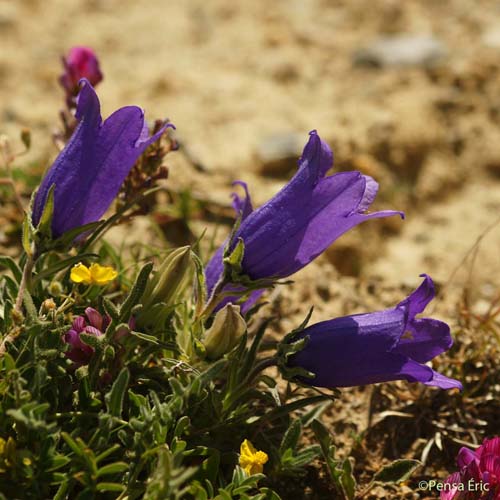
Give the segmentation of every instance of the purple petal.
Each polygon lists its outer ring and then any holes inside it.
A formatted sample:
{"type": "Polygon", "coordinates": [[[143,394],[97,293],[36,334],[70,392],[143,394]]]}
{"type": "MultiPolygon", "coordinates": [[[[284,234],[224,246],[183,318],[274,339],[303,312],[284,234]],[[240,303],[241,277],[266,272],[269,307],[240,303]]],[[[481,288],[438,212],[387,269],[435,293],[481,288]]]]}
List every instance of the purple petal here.
{"type": "Polygon", "coordinates": [[[410,320],[415,317],[416,314],[422,313],[428,304],[435,296],[435,288],[432,279],[426,274],[420,275],[425,279],[419,287],[397,306],[407,309],[408,313],[408,319],[410,320]]]}
{"type": "Polygon", "coordinates": [[[233,200],[232,205],[237,215],[237,217],[241,216],[243,220],[247,218],[253,210],[251,199],[248,189],[248,187],[246,183],[242,181],[235,181],[232,186],[237,185],[242,186],[245,192],[245,198],[242,199],[236,192],[232,192],[232,198],[233,200]]]}
{"type": "Polygon", "coordinates": [[[452,346],[453,342],[450,333],[450,327],[445,323],[438,320],[427,318],[415,319],[407,326],[407,331],[408,337],[404,334],[393,351],[409,357],[421,363],[425,363],[440,354],[446,351],[452,346]]]}
{"type": "Polygon", "coordinates": [[[64,335],[64,342],[74,347],[79,346],[79,334],[74,330],[68,330],[64,335]]]}
{"type": "Polygon", "coordinates": [[[224,243],[223,245],[219,247],[208,263],[205,268],[205,275],[207,290],[208,297],[210,297],[215,286],[221,277],[223,270],[223,257],[225,245],[224,243]]]}
{"type": "Polygon", "coordinates": [[[310,137],[299,160],[299,169],[298,173],[305,173],[306,177],[313,186],[326,175],[327,171],[333,166],[333,153],[327,143],[321,140],[316,130],[313,130],[308,133],[310,137]]]}
{"type": "Polygon", "coordinates": [[[86,325],[85,318],[82,316],[78,316],[73,320],[72,327],[76,332],[80,332],[84,329],[86,325]]]}
{"type": "Polygon", "coordinates": [[[478,456],[482,456],[484,454],[493,454],[500,457],[500,436],[489,439],[485,439],[482,445],[478,448],[477,452],[476,452],[478,456]]]}
{"type": "Polygon", "coordinates": [[[422,381],[425,385],[437,387],[446,390],[451,389],[455,389],[463,390],[463,386],[461,382],[457,380],[447,377],[433,370],[432,371],[432,379],[426,382],[422,381]]]}
{"type": "Polygon", "coordinates": [[[461,477],[459,472],[455,472],[448,477],[445,482],[447,486],[441,490],[440,495],[440,500],[451,500],[455,499],[455,495],[459,492],[459,486],[458,486],[461,482],[461,477]]]}
{"type": "Polygon", "coordinates": [[[144,114],[140,108],[132,106],[122,108],[114,113],[103,123],[100,114],[100,104],[95,91],[87,80],[82,80],[76,113],[76,117],[80,122],[71,138],[45,176],[35,196],[33,212],[33,224],[38,225],[50,187],[55,184],[54,201],[54,215],[52,223],[53,236],[57,237],[70,229],[98,220],[108,208],[117,194],[122,183],[137,159],[147,146],[158,139],[167,126],[163,127],[157,134],[146,140],[144,136],[144,114]]]}
{"type": "Polygon", "coordinates": [[[101,314],[96,310],[90,307],[89,307],[85,309],[85,313],[89,321],[90,325],[98,329],[99,330],[101,330],[103,326],[103,318],[101,314]]]}
{"type": "Polygon", "coordinates": [[[475,452],[465,447],[462,447],[459,451],[459,452],[457,456],[457,464],[459,467],[461,469],[468,466],[471,462],[478,459],[478,458],[475,452]]]}
{"type": "Polygon", "coordinates": [[[394,215],[398,212],[387,211],[364,215],[358,212],[360,205],[366,205],[367,200],[373,196],[373,185],[365,198],[367,180],[358,172],[342,172],[326,178],[322,178],[331,165],[332,156],[328,145],[322,141],[316,133],[312,133],[301,158],[299,170],[289,183],[274,197],[249,215],[242,223],[235,236],[243,238],[245,245],[245,255],[243,261],[243,271],[253,279],[289,276],[305,266],[320,254],[341,235],[356,225],[368,219],[394,215]]]}
{"type": "MultiPolygon", "coordinates": [[[[308,341],[303,349],[289,358],[288,362],[291,367],[300,367],[315,374],[315,378],[304,382],[313,386],[328,387],[354,386],[393,380],[406,380],[410,382],[419,382],[444,389],[461,388],[461,383],[440,374],[423,364],[451,346],[451,338],[448,325],[440,321],[428,318],[412,319],[409,326],[411,338],[402,335],[408,327],[408,309],[417,310],[426,306],[421,301],[417,301],[417,306],[410,303],[384,311],[348,316],[318,323],[303,330],[299,337],[308,337],[308,341]]],[[[413,294],[409,298],[421,297],[422,287],[413,294]]]]}
{"type": "Polygon", "coordinates": [[[98,337],[102,335],[102,332],[98,329],[92,326],[87,326],[83,332],[84,333],[86,333],[98,337]]]}
{"type": "Polygon", "coordinates": [[[367,210],[375,200],[379,187],[379,185],[374,179],[369,176],[364,175],[365,183],[365,190],[362,199],[357,208],[357,212],[361,213],[367,210]]]}
{"type": "Polygon", "coordinates": [[[301,337],[309,336],[309,340],[304,348],[290,359],[290,366],[299,366],[316,374],[315,379],[307,382],[315,386],[328,387],[337,387],[359,385],[401,379],[429,381],[433,375],[431,369],[410,360],[405,356],[389,351],[397,344],[405,322],[404,314],[400,309],[384,311],[338,318],[313,325],[302,332],[301,337]]]}

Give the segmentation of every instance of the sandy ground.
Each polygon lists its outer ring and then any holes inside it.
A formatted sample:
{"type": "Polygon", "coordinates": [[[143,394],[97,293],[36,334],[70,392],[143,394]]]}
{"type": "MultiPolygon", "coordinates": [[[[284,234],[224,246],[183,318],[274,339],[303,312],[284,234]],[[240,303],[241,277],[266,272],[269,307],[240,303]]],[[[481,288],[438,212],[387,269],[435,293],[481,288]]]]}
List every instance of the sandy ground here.
{"type": "MultiPolygon", "coordinates": [[[[54,126],[62,97],[56,83],[60,54],[76,43],[93,46],[100,56],[105,78],[99,89],[105,115],[122,104],[137,103],[146,108],[148,117],[169,117],[177,126],[178,134],[208,170],[208,175],[194,175],[186,166],[172,158],[171,183],[210,192],[208,196],[227,204],[230,181],[238,177],[248,181],[257,203],[264,201],[284,182],[289,173],[273,178],[259,176],[263,163],[257,156],[262,144],[280,134],[297,134],[305,144],[308,130],[315,129],[334,146],[337,168],[360,168],[383,183],[379,205],[405,209],[408,216],[405,224],[395,224],[397,234],[380,252],[380,241],[363,238],[364,275],[382,275],[386,280],[416,282],[418,274],[425,271],[444,281],[498,213],[500,184],[494,176],[500,170],[499,114],[500,10],[495,2],[473,2],[461,0],[444,3],[419,1],[399,2],[334,1],[240,2],[186,0],[181,2],[108,0],[84,2],[22,0],[0,2],[0,111],[2,131],[16,136],[22,124],[33,128],[33,160],[44,166],[55,153],[48,133],[54,126]],[[442,58],[431,66],[425,61],[405,66],[391,65],[379,68],[356,64],[359,49],[373,48],[376,38],[400,33],[433,37],[441,44],[442,58]]],[[[489,281],[498,281],[500,229],[493,229],[482,244],[476,272],[489,281]]],[[[356,246],[356,238],[347,238],[343,246],[356,246]]]]}
{"type": "MultiPolygon", "coordinates": [[[[455,302],[465,283],[472,283],[473,303],[479,307],[498,293],[500,278],[500,196],[500,4],[492,0],[416,1],[378,0],[201,1],[123,0],[64,1],[4,0],[0,2],[0,132],[16,137],[21,126],[29,126],[33,133],[33,147],[28,160],[43,169],[56,154],[50,138],[63,97],[56,81],[60,71],[59,58],[71,45],[90,45],[99,54],[105,79],[98,89],[105,116],[123,104],[141,104],[150,119],[170,117],[190,154],[206,167],[206,173],[196,171],[180,152],[170,155],[170,187],[188,189],[218,203],[228,205],[232,180],[247,180],[257,206],[271,196],[290,177],[293,161],[313,128],[334,147],[337,169],[359,169],[381,181],[381,194],[374,208],[405,209],[407,221],[373,221],[345,236],[312,266],[298,273],[294,290],[284,293],[284,331],[305,311],[293,301],[317,302],[314,320],[389,305],[419,282],[419,273],[431,273],[445,293],[438,312],[451,321],[455,302]],[[276,145],[280,137],[288,137],[285,166],[270,166],[269,144],[276,145]],[[377,39],[402,35],[416,37],[401,57],[401,46],[378,47],[377,39]],[[358,291],[376,283],[375,295],[358,291]],[[478,252],[471,252],[479,237],[478,252]]],[[[127,237],[142,240],[148,224],[139,224],[127,237]]]]}

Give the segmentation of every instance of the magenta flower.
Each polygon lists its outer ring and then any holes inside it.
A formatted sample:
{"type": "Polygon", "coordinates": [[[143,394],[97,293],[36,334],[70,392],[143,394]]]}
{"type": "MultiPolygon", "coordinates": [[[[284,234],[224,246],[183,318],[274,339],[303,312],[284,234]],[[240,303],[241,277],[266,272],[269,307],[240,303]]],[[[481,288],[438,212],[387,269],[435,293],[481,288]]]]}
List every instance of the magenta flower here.
{"type": "Polygon", "coordinates": [[[79,316],[75,318],[72,324],[72,328],[65,333],[63,337],[63,341],[70,346],[70,349],[64,354],[78,366],[88,364],[94,352],[93,348],[83,342],[80,338],[80,334],[84,333],[98,337],[103,333],[109,323],[109,318],[101,314],[93,308],[89,307],[85,309],[85,316],[79,316]]]}
{"type": "Polygon", "coordinates": [[[459,471],[451,474],[443,484],[443,488],[440,494],[441,500],[500,500],[500,436],[489,439],[485,439],[483,443],[477,450],[473,451],[465,447],[461,448],[457,457],[457,463],[460,469],[459,471]]]}
{"type": "Polygon", "coordinates": [[[32,218],[33,224],[37,226],[41,218],[50,188],[54,185],[54,212],[52,222],[52,235],[55,239],[70,229],[99,220],[115,198],[124,180],[138,158],[149,145],[158,140],[170,124],[163,127],[157,133],[150,137],[143,110],[135,106],[123,107],[116,111],[103,122],[100,113],[100,101],[88,80],[82,80],[80,93],[77,100],[76,117],[79,123],[71,138],[44,177],[34,199],[32,218]]]}
{"type": "MultiPolygon", "coordinates": [[[[365,213],[374,200],[379,186],[373,179],[358,172],[342,172],[326,177],[327,172],[333,165],[333,155],[328,145],[320,139],[316,131],[312,131],[299,162],[298,171],[286,186],[268,202],[253,211],[248,192],[245,200],[235,196],[233,205],[241,215],[242,221],[234,236],[233,245],[241,238],[246,246],[241,271],[253,280],[268,278],[286,278],[311,262],[339,237],[354,226],[369,219],[386,217],[398,214],[404,216],[401,212],[385,211],[365,213]]],[[[210,294],[223,273],[223,246],[212,257],[206,268],[207,289],[210,294]]]]}
{"type": "Polygon", "coordinates": [[[329,388],[355,386],[395,380],[406,380],[412,382],[419,382],[444,389],[463,388],[461,383],[436,372],[425,364],[436,356],[449,349],[453,344],[448,324],[431,318],[416,318],[416,315],[422,312],[435,295],[434,285],[430,277],[423,274],[425,280],[412,294],[392,309],[376,312],[347,316],[318,323],[304,329],[295,340],[308,337],[304,348],[288,358],[287,365],[304,369],[315,375],[313,379],[303,377],[302,381],[309,385],[329,388]]]}
{"type": "Polygon", "coordinates": [[[99,65],[99,62],[94,52],[91,48],[82,46],[77,46],[70,49],[66,57],[63,57],[64,73],[60,76],[59,80],[69,97],[73,97],[77,95],[79,90],[79,83],[82,78],[87,79],[92,86],[96,86],[103,78],[99,65]]]}

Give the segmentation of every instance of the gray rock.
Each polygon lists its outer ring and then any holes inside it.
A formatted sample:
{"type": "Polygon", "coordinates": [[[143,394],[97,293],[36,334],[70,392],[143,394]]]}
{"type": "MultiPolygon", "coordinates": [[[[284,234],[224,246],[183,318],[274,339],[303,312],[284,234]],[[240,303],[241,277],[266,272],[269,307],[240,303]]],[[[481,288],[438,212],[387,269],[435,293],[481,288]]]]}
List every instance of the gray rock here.
{"type": "Polygon", "coordinates": [[[260,142],[256,150],[256,156],[259,163],[259,173],[265,176],[282,178],[287,176],[296,170],[298,160],[302,152],[303,142],[303,136],[293,133],[281,133],[269,136],[260,142]]]}
{"type": "Polygon", "coordinates": [[[396,35],[398,36],[382,37],[375,40],[368,46],[360,50],[354,54],[354,64],[379,67],[402,66],[427,66],[432,65],[444,58],[447,52],[443,44],[437,39],[429,35],[396,35]]]}

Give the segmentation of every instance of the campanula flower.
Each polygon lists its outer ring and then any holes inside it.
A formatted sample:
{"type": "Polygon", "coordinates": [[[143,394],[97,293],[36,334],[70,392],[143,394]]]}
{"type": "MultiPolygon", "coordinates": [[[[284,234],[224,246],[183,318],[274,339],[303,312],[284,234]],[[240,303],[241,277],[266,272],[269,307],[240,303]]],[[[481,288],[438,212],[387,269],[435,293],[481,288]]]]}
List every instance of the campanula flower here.
{"type": "Polygon", "coordinates": [[[68,358],[78,365],[88,364],[95,350],[89,345],[83,342],[80,338],[81,333],[97,336],[101,336],[109,323],[109,318],[101,314],[93,308],[89,307],[85,309],[85,316],[79,316],[74,319],[71,329],[67,331],[63,337],[64,342],[70,346],[70,349],[65,353],[68,358]]]}
{"type": "Polygon", "coordinates": [[[80,262],[71,268],[70,279],[75,283],[82,283],[90,285],[97,285],[101,286],[105,285],[116,278],[118,274],[116,270],[109,266],[102,266],[96,263],[92,263],[89,268],[80,262]]]}
{"type": "Polygon", "coordinates": [[[95,53],[91,48],[83,46],[77,46],[70,49],[67,55],[63,57],[64,73],[60,76],[59,80],[66,92],[68,96],[76,96],[78,93],[80,80],[83,78],[87,79],[92,86],[96,86],[103,78],[98,59],[95,53]]]}
{"type": "Polygon", "coordinates": [[[443,485],[443,489],[440,494],[441,500],[471,500],[475,499],[488,500],[500,500],[500,436],[489,439],[485,439],[483,443],[478,449],[474,451],[462,446],[456,459],[460,470],[449,476],[443,485]]]}
{"type": "MultiPolygon", "coordinates": [[[[325,176],[333,163],[333,154],[328,145],[320,139],[316,131],[312,131],[299,162],[298,171],[286,186],[264,205],[254,211],[245,184],[246,198],[233,196],[233,205],[241,217],[241,225],[234,234],[233,245],[240,239],[244,242],[245,249],[242,264],[242,273],[254,280],[269,278],[284,278],[293,274],[312,261],[345,232],[365,220],[403,214],[393,211],[365,212],[374,201],[379,185],[371,178],[355,171],[338,173],[330,176],[325,176]]],[[[210,294],[223,273],[224,245],[213,256],[206,268],[207,289],[210,294]]]]}
{"type": "Polygon", "coordinates": [[[448,325],[441,321],[430,318],[416,318],[416,315],[422,312],[436,294],[431,277],[424,275],[424,281],[412,294],[393,308],[382,311],[342,317],[318,323],[306,328],[299,334],[298,338],[309,337],[304,348],[288,358],[287,366],[302,368],[313,374],[314,378],[304,378],[303,381],[309,385],[328,388],[354,386],[397,380],[406,380],[412,382],[419,382],[444,389],[462,388],[461,383],[436,372],[425,363],[451,347],[453,343],[448,325]]]}
{"type": "Polygon", "coordinates": [[[137,159],[148,146],[160,138],[168,125],[150,137],[143,110],[135,106],[121,107],[103,122],[100,113],[100,103],[94,90],[89,81],[84,79],[81,83],[81,90],[77,101],[76,119],[80,122],[71,138],[44,177],[34,199],[32,218],[33,224],[38,226],[50,189],[54,184],[54,210],[52,222],[52,237],[57,238],[70,229],[96,221],[104,214],[116,196],[123,182],[137,159]]]}
{"type": "Polygon", "coordinates": [[[245,439],[242,443],[240,449],[240,453],[239,464],[245,471],[249,475],[257,474],[262,473],[264,464],[268,462],[268,456],[265,452],[256,450],[252,444],[249,440],[245,439]]]}

